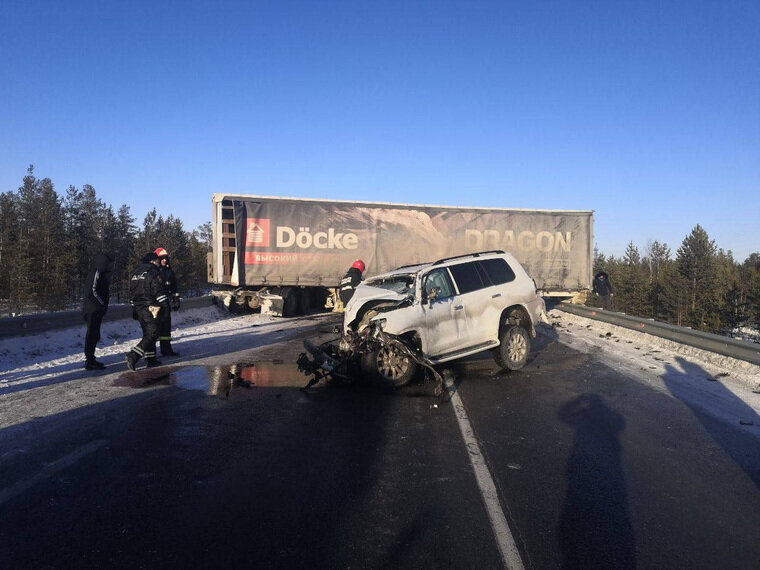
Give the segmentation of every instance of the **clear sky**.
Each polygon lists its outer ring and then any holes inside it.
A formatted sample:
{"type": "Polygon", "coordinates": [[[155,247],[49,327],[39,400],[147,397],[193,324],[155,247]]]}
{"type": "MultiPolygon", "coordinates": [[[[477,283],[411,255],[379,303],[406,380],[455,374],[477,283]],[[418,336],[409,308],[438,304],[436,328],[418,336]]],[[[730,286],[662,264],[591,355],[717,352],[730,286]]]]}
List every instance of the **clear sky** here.
{"type": "Polygon", "coordinates": [[[127,202],[139,221],[154,205],[162,215],[176,214],[190,230],[211,218],[210,195],[216,192],[473,206],[595,210],[595,242],[603,253],[621,255],[630,239],[642,250],[654,238],[668,243],[674,252],[696,223],[739,260],[760,249],[760,1],[515,2],[378,2],[70,1],[0,0],[0,191],[17,189],[30,162],[39,177],[51,177],[61,194],[70,185],[92,184],[102,199],[116,206],[127,202]]]}

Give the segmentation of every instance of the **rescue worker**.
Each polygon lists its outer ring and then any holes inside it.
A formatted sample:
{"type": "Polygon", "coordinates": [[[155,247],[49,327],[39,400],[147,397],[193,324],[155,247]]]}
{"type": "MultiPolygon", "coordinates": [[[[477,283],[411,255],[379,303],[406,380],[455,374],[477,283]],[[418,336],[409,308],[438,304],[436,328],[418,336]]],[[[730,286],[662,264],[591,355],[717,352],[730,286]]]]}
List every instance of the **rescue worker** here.
{"type": "Polygon", "coordinates": [[[179,356],[179,353],[175,352],[171,345],[171,311],[177,311],[180,306],[180,297],[177,289],[177,285],[175,275],[170,265],[169,255],[166,249],[158,247],[154,252],[158,257],[160,264],[160,269],[163,277],[166,290],[169,297],[170,306],[165,313],[162,313],[159,325],[159,342],[162,356],[179,356]]]}
{"type": "Polygon", "coordinates": [[[340,299],[344,307],[348,304],[354,293],[356,287],[361,281],[363,272],[365,271],[365,263],[361,260],[356,260],[349,269],[340,282],[339,291],[340,299]]]}
{"type": "Polygon", "coordinates": [[[610,309],[614,310],[614,295],[612,286],[607,273],[602,270],[595,275],[593,282],[593,290],[599,298],[600,297],[604,308],[609,310],[610,309]]]}
{"type": "Polygon", "coordinates": [[[156,359],[156,342],[159,336],[159,326],[161,313],[168,311],[169,300],[167,295],[158,257],[153,251],[144,256],[141,263],[134,271],[130,281],[130,302],[134,308],[134,313],[141,326],[143,335],[141,341],[125,355],[127,365],[130,370],[135,370],[135,366],[142,356],[146,358],[148,367],[159,366],[160,362],[156,359]]]}
{"type": "Polygon", "coordinates": [[[85,370],[100,370],[105,368],[104,364],[95,359],[95,348],[100,339],[100,329],[103,318],[107,311],[110,295],[110,284],[113,265],[113,259],[109,254],[99,253],[93,257],[92,266],[89,272],[85,284],[85,290],[83,308],[83,315],[87,328],[84,345],[85,365],[85,370]]]}

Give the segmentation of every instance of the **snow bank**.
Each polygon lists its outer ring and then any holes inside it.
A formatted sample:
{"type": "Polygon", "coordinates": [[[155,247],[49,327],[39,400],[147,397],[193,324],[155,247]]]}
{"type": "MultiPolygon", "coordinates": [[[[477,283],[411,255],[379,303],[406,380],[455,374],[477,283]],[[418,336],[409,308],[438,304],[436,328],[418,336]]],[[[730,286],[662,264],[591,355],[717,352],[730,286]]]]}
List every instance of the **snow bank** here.
{"type": "MultiPolygon", "coordinates": [[[[0,388],[28,380],[37,380],[46,378],[82,367],[84,363],[84,340],[86,329],[84,322],[81,327],[73,327],[40,334],[0,339],[0,388]]],[[[276,323],[288,326],[288,320],[254,314],[234,316],[222,311],[216,305],[174,313],[172,317],[174,349],[181,353],[188,340],[196,341],[233,335],[242,329],[276,323]]],[[[137,321],[126,319],[112,322],[103,322],[101,329],[101,340],[96,349],[96,358],[106,364],[122,363],[124,355],[141,339],[141,330],[137,321]]]]}
{"type": "Polygon", "coordinates": [[[683,401],[686,405],[698,408],[760,438],[760,367],[750,363],[677,343],[641,332],[555,310],[547,314],[547,324],[540,325],[541,332],[578,351],[596,355],[600,363],[610,367],[635,381],[646,384],[653,389],[683,401]]]}

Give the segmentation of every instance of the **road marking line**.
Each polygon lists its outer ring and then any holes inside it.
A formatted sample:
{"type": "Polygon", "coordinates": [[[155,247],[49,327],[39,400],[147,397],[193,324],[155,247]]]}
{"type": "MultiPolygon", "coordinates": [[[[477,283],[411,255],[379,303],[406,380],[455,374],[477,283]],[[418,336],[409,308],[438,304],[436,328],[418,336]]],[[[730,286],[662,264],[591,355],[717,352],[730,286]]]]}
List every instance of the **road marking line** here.
{"type": "Polygon", "coordinates": [[[20,494],[24,492],[39,482],[72,465],[87,455],[104,446],[108,442],[105,440],[94,440],[83,446],[71,453],[43,467],[37,474],[29,478],[0,491],[0,505],[20,494]]]}
{"type": "Polygon", "coordinates": [[[458,391],[455,391],[451,399],[460,430],[484,501],[495,537],[498,546],[505,566],[509,570],[524,570],[524,566],[500,503],[495,484],[481,452],[480,447],[458,391]]]}

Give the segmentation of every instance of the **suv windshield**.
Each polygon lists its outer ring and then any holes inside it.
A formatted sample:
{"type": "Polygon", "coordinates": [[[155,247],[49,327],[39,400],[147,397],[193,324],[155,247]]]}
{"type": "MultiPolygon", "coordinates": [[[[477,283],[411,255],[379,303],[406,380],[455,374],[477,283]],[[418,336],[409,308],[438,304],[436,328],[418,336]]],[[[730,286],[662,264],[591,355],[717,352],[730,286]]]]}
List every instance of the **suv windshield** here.
{"type": "Polygon", "coordinates": [[[400,294],[414,295],[414,287],[415,275],[395,275],[367,281],[366,284],[375,287],[390,290],[400,294]]]}

